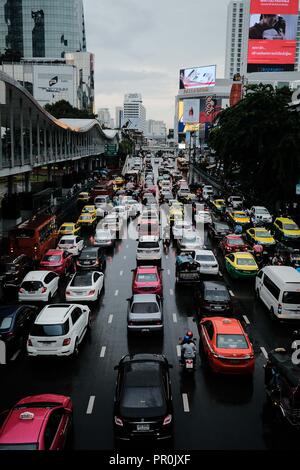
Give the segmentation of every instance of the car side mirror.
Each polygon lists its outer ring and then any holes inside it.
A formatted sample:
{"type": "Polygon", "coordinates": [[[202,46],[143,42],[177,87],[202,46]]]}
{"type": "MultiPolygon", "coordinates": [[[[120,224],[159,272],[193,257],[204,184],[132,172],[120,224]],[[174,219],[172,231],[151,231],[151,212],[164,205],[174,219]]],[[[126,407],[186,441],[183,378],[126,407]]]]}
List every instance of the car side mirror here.
{"type": "Polygon", "coordinates": [[[128,298],[125,300],[129,302],[129,301],[132,299],[128,298]]]}

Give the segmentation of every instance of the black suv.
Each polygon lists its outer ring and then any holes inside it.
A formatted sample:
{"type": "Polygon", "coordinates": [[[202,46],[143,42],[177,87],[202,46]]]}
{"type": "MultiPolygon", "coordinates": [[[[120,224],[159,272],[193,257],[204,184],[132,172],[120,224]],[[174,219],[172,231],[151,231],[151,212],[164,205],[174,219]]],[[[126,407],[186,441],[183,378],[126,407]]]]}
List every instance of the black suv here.
{"type": "Polygon", "coordinates": [[[216,314],[227,315],[232,313],[232,302],[231,297],[229,291],[227,287],[223,282],[215,281],[203,281],[195,292],[195,294],[197,305],[197,312],[200,317],[205,316],[209,314],[216,315],[216,314]]]}
{"type": "Polygon", "coordinates": [[[220,240],[225,236],[233,232],[232,231],[232,230],[227,223],[223,222],[219,222],[215,221],[208,225],[208,236],[215,240],[220,240]]]}
{"type": "Polygon", "coordinates": [[[12,287],[15,288],[20,286],[24,278],[28,272],[35,268],[32,260],[28,256],[24,255],[16,256],[2,256],[0,259],[0,277],[3,288],[8,288],[12,287]]]}
{"type": "Polygon", "coordinates": [[[138,438],[146,439],[147,443],[150,439],[157,441],[172,439],[173,433],[173,412],[171,386],[169,371],[172,367],[164,356],[153,354],[138,354],[124,356],[115,368],[118,372],[115,395],[114,410],[114,434],[117,441],[126,441],[138,438]]]}
{"type": "Polygon", "coordinates": [[[85,270],[86,269],[90,270],[91,269],[103,272],[106,266],[106,258],[104,254],[102,249],[95,247],[84,247],[77,260],[76,263],[77,268],[85,270]]]}

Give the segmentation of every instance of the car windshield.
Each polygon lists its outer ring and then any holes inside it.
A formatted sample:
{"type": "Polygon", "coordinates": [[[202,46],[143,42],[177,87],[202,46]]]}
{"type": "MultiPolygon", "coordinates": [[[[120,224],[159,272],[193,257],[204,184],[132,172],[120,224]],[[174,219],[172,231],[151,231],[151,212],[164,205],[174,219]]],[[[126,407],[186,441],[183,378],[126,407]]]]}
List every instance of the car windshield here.
{"type": "Polygon", "coordinates": [[[244,218],[248,216],[243,212],[237,212],[233,214],[234,217],[239,218],[244,218]]]}
{"type": "Polygon", "coordinates": [[[159,243],[157,242],[139,242],[138,247],[138,249],[158,249],[159,247],[159,243]]]}
{"type": "Polygon", "coordinates": [[[164,416],[167,412],[165,396],[162,380],[158,364],[152,363],[130,363],[125,370],[125,376],[121,394],[120,406],[121,415],[128,418],[142,418],[164,416]]]}
{"type": "Polygon", "coordinates": [[[271,238],[271,234],[270,233],[266,231],[267,232],[263,231],[257,231],[256,233],[256,237],[259,238],[271,238]]]}
{"type": "Polygon", "coordinates": [[[200,261],[205,262],[216,262],[215,257],[212,255],[196,255],[196,260],[202,262],[200,261]]]}
{"type": "Polygon", "coordinates": [[[196,235],[193,235],[189,236],[185,236],[182,240],[183,245],[185,243],[189,244],[192,243],[197,243],[198,240],[197,239],[196,235]]]}
{"type": "Polygon", "coordinates": [[[11,326],[13,321],[13,315],[7,315],[9,316],[1,317],[0,318],[0,331],[4,331],[10,329],[11,326]]]}
{"type": "Polygon", "coordinates": [[[76,243],[75,239],[61,239],[59,243],[59,245],[72,245],[76,244],[76,243]]]}
{"type": "Polygon", "coordinates": [[[110,232],[106,231],[103,231],[99,230],[101,231],[96,231],[96,238],[109,239],[111,238],[111,236],[110,232]]]}
{"type": "Polygon", "coordinates": [[[217,347],[223,349],[248,349],[248,345],[244,335],[234,334],[218,334],[217,337],[217,347]]]}
{"type": "Polygon", "coordinates": [[[205,300],[208,301],[228,301],[231,299],[227,290],[223,290],[215,289],[213,290],[206,290],[205,293],[205,300]]]}
{"type": "Polygon", "coordinates": [[[142,274],[138,274],[137,279],[138,282],[157,282],[158,279],[156,274],[154,273],[146,273],[142,274]]]}
{"type": "Polygon", "coordinates": [[[216,230],[221,232],[228,231],[230,230],[228,225],[224,224],[215,224],[215,226],[216,230]]]}
{"type": "Polygon", "coordinates": [[[91,215],[89,214],[85,215],[82,215],[80,218],[80,220],[90,220],[91,219],[91,215]]]}
{"type": "Polygon", "coordinates": [[[70,286],[73,287],[91,286],[93,284],[92,279],[92,275],[91,273],[85,274],[87,275],[76,274],[71,283],[70,286]]]}
{"type": "Polygon", "coordinates": [[[174,229],[178,230],[183,229],[191,228],[191,225],[187,222],[184,222],[180,223],[179,224],[177,223],[175,224],[174,229]]]}
{"type": "Polygon", "coordinates": [[[60,228],[63,230],[73,230],[74,228],[73,224],[67,224],[65,225],[64,225],[60,228]]]}
{"type": "Polygon", "coordinates": [[[299,230],[299,228],[297,224],[293,223],[288,223],[290,224],[284,224],[283,226],[284,230],[299,230]]]}
{"type": "Polygon", "coordinates": [[[94,259],[98,256],[97,255],[96,251],[85,251],[85,252],[83,251],[80,255],[79,259],[81,260],[82,259],[94,259]]]}
{"type": "Polygon", "coordinates": [[[67,334],[69,330],[68,322],[67,320],[64,324],[42,325],[38,324],[34,324],[34,325],[30,334],[30,336],[37,337],[48,337],[63,336],[67,334]]]}
{"type": "Polygon", "coordinates": [[[61,260],[61,255],[45,255],[42,261],[45,262],[60,262],[61,260]]]}
{"type": "Polygon", "coordinates": [[[30,292],[38,291],[39,289],[43,287],[43,283],[40,281],[24,281],[21,286],[25,291],[30,292]]]}
{"type": "Polygon", "coordinates": [[[153,313],[157,313],[160,311],[156,302],[134,302],[132,306],[132,313],[146,314],[153,313]]]}
{"type": "Polygon", "coordinates": [[[11,451],[9,450],[37,450],[38,448],[38,444],[36,443],[22,443],[18,444],[0,444],[0,451],[2,450],[6,451],[5,450],[11,451]]]}
{"type": "Polygon", "coordinates": [[[250,258],[241,258],[237,259],[237,265],[240,266],[255,266],[256,264],[255,260],[250,258]]]}
{"type": "Polygon", "coordinates": [[[288,304],[296,304],[300,305],[300,292],[294,292],[290,291],[292,292],[284,292],[283,297],[283,303],[288,304]]]}
{"type": "Polygon", "coordinates": [[[256,214],[269,214],[268,210],[264,208],[256,208],[255,211],[256,214]]]}
{"type": "Polygon", "coordinates": [[[228,244],[231,245],[236,246],[240,246],[244,245],[244,241],[241,239],[227,239],[228,244]]]}

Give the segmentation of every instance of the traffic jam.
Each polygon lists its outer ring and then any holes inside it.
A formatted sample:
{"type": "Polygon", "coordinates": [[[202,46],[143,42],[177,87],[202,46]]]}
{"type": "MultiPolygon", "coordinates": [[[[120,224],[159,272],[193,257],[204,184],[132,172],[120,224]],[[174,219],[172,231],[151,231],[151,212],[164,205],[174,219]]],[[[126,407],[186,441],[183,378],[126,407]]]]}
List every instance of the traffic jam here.
{"type": "Polygon", "coordinates": [[[192,172],[186,160],[169,153],[153,154],[145,152],[129,158],[121,171],[101,170],[93,187],[78,194],[73,215],[58,226],[55,216],[38,214],[13,228],[9,234],[9,253],[0,258],[1,278],[4,299],[0,308],[0,357],[3,394],[0,403],[0,450],[116,449],[127,444],[146,446],[155,449],[158,443],[168,449],[236,448],[286,448],[297,439],[300,423],[299,363],[297,353],[300,343],[298,325],[300,310],[300,228],[288,214],[272,214],[263,206],[247,207],[242,194],[221,193],[204,177],[192,172]]]}

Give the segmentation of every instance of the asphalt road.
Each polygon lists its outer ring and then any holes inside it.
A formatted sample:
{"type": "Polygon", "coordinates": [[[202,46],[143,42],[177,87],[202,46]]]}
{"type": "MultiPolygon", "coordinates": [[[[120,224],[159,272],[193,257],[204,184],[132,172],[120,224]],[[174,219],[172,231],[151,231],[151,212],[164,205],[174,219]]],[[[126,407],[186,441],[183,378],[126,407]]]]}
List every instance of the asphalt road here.
{"type": "MultiPolygon", "coordinates": [[[[174,412],[174,449],[180,450],[225,449],[262,449],[271,448],[294,449],[298,448],[297,435],[286,430],[275,433],[265,412],[265,396],[263,378],[263,367],[266,361],[265,352],[277,346],[289,345],[293,325],[283,325],[272,321],[264,307],[254,299],[254,286],[252,281],[233,281],[225,273],[221,255],[216,251],[220,263],[222,278],[228,285],[234,296],[235,310],[253,340],[255,350],[256,366],[252,382],[245,378],[215,375],[206,369],[199,358],[197,369],[192,377],[183,377],[178,363],[177,348],[178,338],[191,328],[198,338],[197,326],[193,321],[195,306],[192,287],[175,287],[175,248],[171,247],[168,253],[164,253],[162,265],[163,269],[165,334],[163,340],[153,335],[127,338],[126,319],[127,299],[131,294],[132,269],[136,267],[136,243],[135,239],[118,241],[113,252],[108,254],[105,276],[105,292],[99,304],[93,308],[92,336],[85,338],[78,359],[45,359],[31,360],[22,353],[13,361],[0,369],[1,382],[0,403],[0,412],[10,407],[21,398],[32,394],[47,393],[57,393],[71,396],[74,404],[74,449],[114,450],[113,431],[113,403],[116,374],[113,368],[124,354],[138,352],[163,353],[174,366],[171,372],[174,412]]],[[[63,301],[64,284],[54,302],[63,301]]],[[[136,224],[136,220],[129,222],[132,231],[136,224]]],[[[151,451],[149,442],[146,448],[151,451]]]]}

